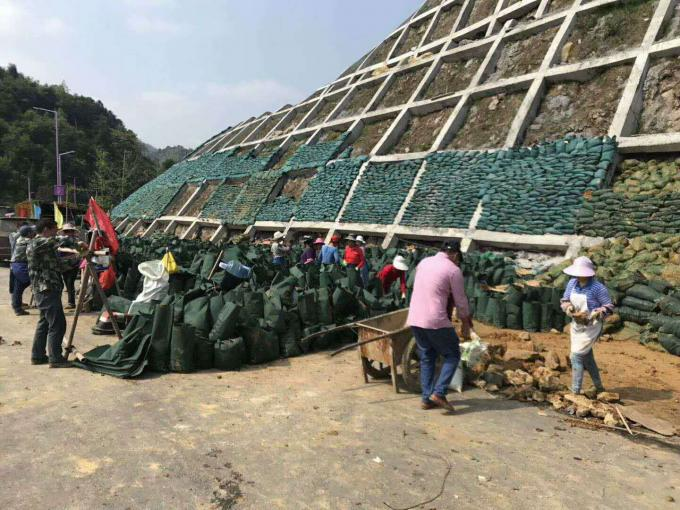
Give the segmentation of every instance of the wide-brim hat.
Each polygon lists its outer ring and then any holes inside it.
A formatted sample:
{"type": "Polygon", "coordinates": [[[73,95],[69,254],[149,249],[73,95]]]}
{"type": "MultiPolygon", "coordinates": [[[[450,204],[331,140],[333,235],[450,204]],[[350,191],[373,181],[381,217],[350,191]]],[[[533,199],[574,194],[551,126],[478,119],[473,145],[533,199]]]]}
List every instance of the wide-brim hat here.
{"type": "Polygon", "coordinates": [[[78,229],[71,223],[65,223],[60,230],[64,232],[67,231],[77,231],[78,229]]]}
{"type": "Polygon", "coordinates": [[[351,234],[345,237],[346,242],[347,241],[355,241],[357,240],[355,236],[351,234]]]}
{"type": "Polygon", "coordinates": [[[273,238],[275,240],[276,240],[280,239],[284,237],[284,233],[279,231],[278,231],[274,233],[273,238]]]}
{"type": "Polygon", "coordinates": [[[318,245],[321,244],[321,245],[325,244],[325,242],[322,238],[318,237],[313,243],[314,245],[318,245]]]}
{"type": "Polygon", "coordinates": [[[592,261],[588,257],[582,256],[577,258],[576,258],[572,264],[563,270],[564,273],[570,276],[575,277],[593,277],[596,273],[595,267],[592,261]]]}
{"type": "Polygon", "coordinates": [[[356,241],[362,244],[366,244],[365,240],[364,240],[363,236],[359,235],[357,236],[356,237],[356,241]]]}
{"type": "Polygon", "coordinates": [[[407,271],[409,268],[405,258],[402,256],[396,256],[393,261],[392,265],[397,269],[403,271],[407,271]]]}

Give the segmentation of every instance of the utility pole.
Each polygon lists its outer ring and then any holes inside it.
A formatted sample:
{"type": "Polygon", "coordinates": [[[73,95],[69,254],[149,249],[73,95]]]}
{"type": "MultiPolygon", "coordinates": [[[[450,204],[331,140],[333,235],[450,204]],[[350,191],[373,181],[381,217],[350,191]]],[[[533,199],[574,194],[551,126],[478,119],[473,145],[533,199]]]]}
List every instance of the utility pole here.
{"type": "Polygon", "coordinates": [[[54,194],[57,198],[57,202],[61,203],[64,197],[64,191],[61,179],[61,171],[59,147],[59,115],[57,110],[52,110],[39,107],[33,107],[33,109],[50,113],[54,115],[55,123],[55,134],[56,178],[56,185],[54,189],[54,194]]]}

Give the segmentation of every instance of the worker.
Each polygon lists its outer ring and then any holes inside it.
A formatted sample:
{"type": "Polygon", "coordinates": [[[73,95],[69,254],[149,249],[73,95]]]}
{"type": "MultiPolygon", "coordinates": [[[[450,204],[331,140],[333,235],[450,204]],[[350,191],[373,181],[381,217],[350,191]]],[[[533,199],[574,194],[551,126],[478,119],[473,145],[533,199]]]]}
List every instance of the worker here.
{"type": "Polygon", "coordinates": [[[318,237],[315,241],[314,239],[313,245],[315,252],[315,256],[317,264],[319,261],[321,250],[324,245],[325,245],[325,241],[320,237],[318,237]]]}
{"type": "Polygon", "coordinates": [[[339,253],[338,246],[341,240],[341,236],[336,234],[332,236],[330,244],[323,246],[320,251],[318,256],[318,260],[323,266],[330,265],[336,265],[340,264],[340,257],[339,253]]]}
{"type": "Polygon", "coordinates": [[[581,392],[584,370],[587,370],[598,393],[603,392],[604,388],[594,356],[593,349],[595,343],[602,334],[604,317],[612,312],[614,307],[608,291],[604,284],[595,279],[595,268],[593,262],[587,257],[583,256],[575,259],[572,265],[564,269],[564,273],[572,277],[568,283],[561,301],[561,306],[563,310],[572,320],[570,332],[572,375],[572,392],[577,395],[581,392]]]}
{"type": "MultiPolygon", "coordinates": [[[[61,368],[71,366],[62,355],[61,348],[62,340],[66,331],[66,323],[61,298],[63,286],[61,272],[69,267],[57,255],[57,224],[52,218],[44,218],[39,221],[36,228],[37,235],[29,244],[27,250],[28,265],[31,284],[37,307],[40,313],[40,317],[36,327],[32,349],[31,364],[43,364],[49,362],[50,368],[61,368]]],[[[83,243],[78,244],[82,251],[88,247],[83,243]]]]}
{"type": "Polygon", "coordinates": [[[286,244],[285,239],[285,233],[278,231],[274,233],[273,240],[271,246],[272,260],[274,265],[283,268],[286,266],[286,257],[290,249],[286,244]]]}
{"type": "Polygon", "coordinates": [[[463,326],[463,337],[467,338],[473,326],[472,319],[464,289],[463,274],[459,267],[462,261],[462,254],[458,240],[444,242],[436,255],[423,259],[417,267],[414,285],[407,322],[411,328],[417,343],[420,359],[422,395],[422,408],[427,410],[437,407],[453,412],[453,407],[446,398],[447,392],[460,360],[459,338],[451,322],[452,311],[455,306],[463,326]],[[442,356],[444,361],[439,376],[435,384],[435,366],[438,356],[442,356]]]}
{"type": "MultiPolygon", "coordinates": [[[[10,247],[10,253],[9,251],[10,258],[10,262],[13,255],[15,247],[16,241],[19,237],[21,228],[25,226],[30,226],[29,222],[23,222],[17,226],[16,231],[9,234],[8,239],[10,247]]],[[[10,269],[9,282],[9,293],[12,294],[14,290],[14,276],[10,269]]]]}
{"type": "Polygon", "coordinates": [[[71,252],[77,248],[78,240],[78,230],[72,223],[65,223],[59,232],[58,239],[59,243],[58,252],[63,261],[66,262],[69,268],[61,274],[67,293],[68,303],[65,309],[71,309],[75,308],[75,282],[79,272],[80,257],[71,252]]]}
{"type": "Polygon", "coordinates": [[[400,280],[400,287],[402,300],[406,298],[407,287],[406,282],[406,273],[409,268],[405,258],[403,256],[397,255],[390,264],[385,265],[378,274],[378,278],[382,285],[383,294],[388,293],[394,282],[398,279],[400,280]]]}
{"type": "Polygon", "coordinates": [[[304,248],[305,247],[300,257],[300,262],[303,266],[314,263],[317,257],[317,253],[313,245],[313,241],[311,237],[303,239],[304,248]]]}
{"type": "Polygon", "coordinates": [[[27,248],[35,234],[35,229],[29,225],[25,225],[20,228],[18,233],[19,235],[15,240],[10,267],[10,271],[14,278],[12,296],[12,307],[16,316],[30,315],[23,307],[23,294],[25,290],[30,284],[30,280],[27,259],[27,248]]]}
{"type": "MultiPolygon", "coordinates": [[[[357,270],[360,274],[366,263],[365,256],[363,251],[359,246],[355,237],[351,234],[346,237],[347,244],[345,248],[343,262],[346,267],[351,270],[357,270]]],[[[361,279],[358,283],[362,284],[361,279]]]]}
{"type": "Polygon", "coordinates": [[[366,256],[366,242],[362,235],[356,235],[356,242],[358,246],[361,250],[363,254],[364,264],[360,271],[360,276],[365,289],[368,285],[369,281],[369,277],[370,265],[366,256]]]}

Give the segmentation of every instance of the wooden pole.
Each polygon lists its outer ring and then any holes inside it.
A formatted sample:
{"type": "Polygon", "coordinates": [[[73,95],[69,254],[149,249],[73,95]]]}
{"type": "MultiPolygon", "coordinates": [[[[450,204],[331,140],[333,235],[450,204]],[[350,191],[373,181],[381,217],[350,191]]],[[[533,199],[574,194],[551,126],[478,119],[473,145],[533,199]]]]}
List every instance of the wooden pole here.
{"type": "MultiPolygon", "coordinates": [[[[86,267],[85,269],[81,271],[81,283],[79,291],[77,303],[70,332],[65,344],[63,346],[63,356],[67,359],[72,349],[73,340],[78,321],[79,316],[82,310],[86,291],[90,274],[86,267]]],[[[93,233],[89,245],[89,252],[93,251],[96,233],[93,233]]]]}
{"type": "Polygon", "coordinates": [[[91,262],[88,257],[86,270],[90,271],[93,283],[100,297],[112,323],[113,328],[119,340],[122,336],[112,311],[111,310],[105,293],[100,284],[95,270],[91,262]]]}

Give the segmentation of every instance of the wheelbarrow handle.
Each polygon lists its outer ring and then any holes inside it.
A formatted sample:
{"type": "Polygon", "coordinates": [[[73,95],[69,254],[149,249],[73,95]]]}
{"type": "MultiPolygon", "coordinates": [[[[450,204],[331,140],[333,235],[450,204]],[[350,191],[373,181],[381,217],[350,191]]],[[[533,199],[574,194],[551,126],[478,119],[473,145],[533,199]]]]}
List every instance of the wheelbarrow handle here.
{"type": "Polygon", "coordinates": [[[383,339],[390,336],[409,330],[411,326],[404,326],[398,330],[389,332],[370,339],[355,343],[344,346],[330,353],[330,358],[338,354],[347,350],[383,339]]]}

